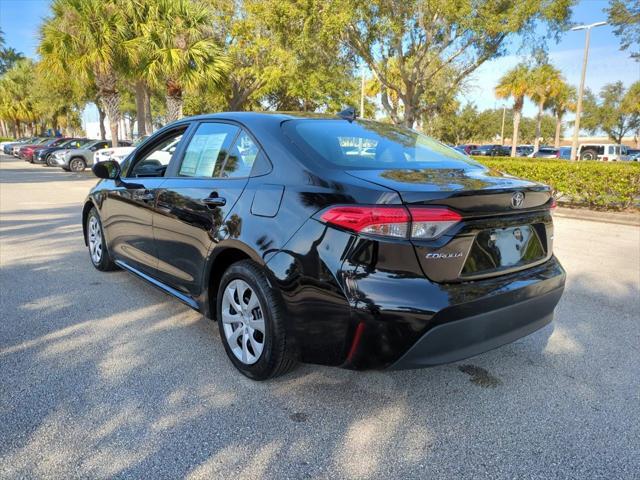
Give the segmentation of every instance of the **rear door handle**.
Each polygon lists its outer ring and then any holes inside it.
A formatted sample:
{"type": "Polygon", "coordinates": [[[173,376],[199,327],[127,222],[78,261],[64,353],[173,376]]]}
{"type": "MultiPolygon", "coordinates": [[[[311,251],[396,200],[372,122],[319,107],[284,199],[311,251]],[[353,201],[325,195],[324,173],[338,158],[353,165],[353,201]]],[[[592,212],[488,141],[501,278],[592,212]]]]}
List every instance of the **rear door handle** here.
{"type": "Polygon", "coordinates": [[[135,197],[141,201],[153,201],[155,198],[155,192],[146,190],[140,194],[135,197]]]}
{"type": "Polygon", "coordinates": [[[203,204],[204,203],[209,207],[218,207],[225,206],[226,204],[226,199],[222,197],[207,197],[202,200],[203,204]]]}

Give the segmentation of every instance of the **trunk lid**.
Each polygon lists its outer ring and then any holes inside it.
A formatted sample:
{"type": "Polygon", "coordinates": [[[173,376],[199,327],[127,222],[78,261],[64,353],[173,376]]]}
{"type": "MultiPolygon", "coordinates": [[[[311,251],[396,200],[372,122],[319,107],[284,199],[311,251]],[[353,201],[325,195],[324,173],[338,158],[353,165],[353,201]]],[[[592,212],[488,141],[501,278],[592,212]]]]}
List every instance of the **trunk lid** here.
{"type": "Polygon", "coordinates": [[[426,276],[435,282],[454,282],[469,281],[501,275],[532,267],[548,260],[552,254],[553,227],[549,207],[551,200],[551,192],[548,186],[480,168],[435,168],[425,169],[347,170],[348,175],[396,190],[405,204],[412,206],[425,205],[435,205],[446,206],[459,212],[464,219],[437,239],[428,241],[412,240],[419,263],[426,276]]]}

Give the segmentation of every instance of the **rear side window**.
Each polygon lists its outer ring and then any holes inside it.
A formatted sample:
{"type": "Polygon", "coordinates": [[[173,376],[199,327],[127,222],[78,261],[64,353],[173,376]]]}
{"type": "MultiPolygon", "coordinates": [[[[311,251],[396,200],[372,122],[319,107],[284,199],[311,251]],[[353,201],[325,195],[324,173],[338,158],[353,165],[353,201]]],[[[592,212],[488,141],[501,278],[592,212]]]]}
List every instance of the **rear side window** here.
{"type": "Polygon", "coordinates": [[[283,122],[284,132],[310,157],[321,161],[329,166],[348,169],[447,168],[464,169],[485,169],[481,165],[459,152],[415,131],[402,127],[371,121],[359,120],[351,122],[340,119],[302,119],[283,122]]]}
{"type": "Polygon", "coordinates": [[[221,176],[225,178],[238,178],[247,177],[251,174],[252,168],[260,151],[258,147],[247,133],[242,131],[231,149],[227,158],[222,168],[221,176]]]}
{"type": "Polygon", "coordinates": [[[222,177],[223,167],[231,146],[240,129],[232,125],[220,123],[203,123],[198,128],[187,146],[179,172],[179,176],[194,177],[222,177]]]}

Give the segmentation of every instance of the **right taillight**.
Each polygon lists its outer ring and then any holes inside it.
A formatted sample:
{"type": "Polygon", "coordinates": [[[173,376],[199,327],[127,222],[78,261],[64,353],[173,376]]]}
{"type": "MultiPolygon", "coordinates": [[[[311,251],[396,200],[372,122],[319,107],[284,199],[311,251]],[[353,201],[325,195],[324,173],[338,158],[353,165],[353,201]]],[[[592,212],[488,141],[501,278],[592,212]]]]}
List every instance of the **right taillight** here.
{"type": "Polygon", "coordinates": [[[378,206],[338,206],[330,208],[321,214],[321,219],[326,223],[355,232],[397,238],[409,238],[427,240],[435,239],[461,220],[461,215],[445,207],[428,207],[378,206]]]}
{"type": "Polygon", "coordinates": [[[552,196],[551,199],[550,209],[550,213],[552,214],[554,213],[556,208],[557,208],[557,202],[555,198],[555,197],[552,196]]]}

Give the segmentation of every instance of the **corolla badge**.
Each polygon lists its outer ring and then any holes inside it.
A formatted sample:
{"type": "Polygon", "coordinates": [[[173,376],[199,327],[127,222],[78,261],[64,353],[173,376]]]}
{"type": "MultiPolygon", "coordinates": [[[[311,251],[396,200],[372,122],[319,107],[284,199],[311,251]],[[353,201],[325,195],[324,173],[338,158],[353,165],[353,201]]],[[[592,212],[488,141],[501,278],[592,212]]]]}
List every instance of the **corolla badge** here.
{"type": "Polygon", "coordinates": [[[463,252],[450,252],[446,253],[429,253],[425,255],[426,259],[445,259],[458,258],[463,256],[463,252]]]}
{"type": "Polygon", "coordinates": [[[511,200],[511,204],[513,208],[522,208],[524,201],[525,196],[523,192],[515,192],[512,196],[511,200]]]}

